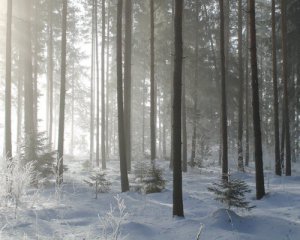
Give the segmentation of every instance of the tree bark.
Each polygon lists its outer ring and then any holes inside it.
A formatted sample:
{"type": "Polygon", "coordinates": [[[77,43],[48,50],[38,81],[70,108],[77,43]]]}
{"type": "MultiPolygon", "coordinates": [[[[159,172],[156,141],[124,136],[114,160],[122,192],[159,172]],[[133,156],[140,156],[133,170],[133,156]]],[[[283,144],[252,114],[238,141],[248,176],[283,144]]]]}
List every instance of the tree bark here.
{"type": "Polygon", "coordinates": [[[102,164],[102,169],[106,169],[106,154],[105,149],[106,151],[105,142],[105,129],[106,131],[105,124],[106,126],[105,119],[105,0],[102,0],[102,34],[101,63],[101,103],[102,107],[101,112],[101,144],[102,164]]]}
{"type": "Polygon", "coordinates": [[[185,67],[184,62],[182,68],[183,68],[182,85],[182,170],[183,172],[187,172],[187,135],[186,116],[186,90],[185,71],[185,67]]]}
{"type": "Polygon", "coordinates": [[[273,76],[273,92],[274,100],[273,98],[274,118],[274,126],[275,156],[275,174],[281,176],[280,152],[279,132],[278,101],[278,96],[277,75],[277,61],[276,40],[276,29],[275,8],[275,0],[272,0],[272,60],[273,72],[272,70],[273,76]]]}
{"type": "Polygon", "coordinates": [[[132,53],[131,49],[132,43],[132,0],[125,0],[125,38],[124,61],[124,112],[125,130],[126,146],[126,150],[127,170],[130,171],[131,169],[131,87],[131,57],[132,53]]]}
{"type": "Polygon", "coordinates": [[[184,217],[182,193],[182,183],[181,142],[181,108],[182,86],[182,62],[183,54],[182,31],[182,26],[183,4],[183,0],[175,0],[174,30],[175,36],[175,44],[174,65],[173,88],[174,97],[173,100],[173,112],[172,116],[173,120],[173,128],[172,132],[173,138],[173,174],[173,216],[184,217]]]}
{"type": "Polygon", "coordinates": [[[6,159],[10,161],[12,157],[12,149],[11,128],[11,48],[12,22],[12,0],[8,0],[7,3],[7,15],[6,36],[6,70],[5,91],[5,155],[6,159]]]}
{"type": "Polygon", "coordinates": [[[224,4],[223,0],[219,0],[220,10],[220,43],[221,65],[221,105],[222,119],[221,123],[222,135],[222,179],[226,181],[228,181],[228,151],[227,120],[227,114],[226,93],[226,75],[225,60],[226,62],[225,55],[225,47],[224,26],[224,4]]]}
{"type": "Polygon", "coordinates": [[[154,65],[154,0],[150,0],[150,103],[151,112],[150,117],[150,121],[151,141],[151,160],[153,163],[156,157],[156,114],[155,107],[156,109],[155,96],[155,86],[154,65]]]}
{"type": "Polygon", "coordinates": [[[122,10],[123,2],[122,0],[118,0],[117,7],[117,38],[116,36],[117,44],[116,48],[117,52],[116,64],[117,66],[117,93],[118,121],[119,143],[120,166],[121,178],[121,191],[124,192],[129,191],[129,185],[127,171],[127,165],[125,147],[125,137],[124,120],[123,97],[122,63],[122,10]]]}
{"type": "Polygon", "coordinates": [[[63,182],[63,166],[64,144],[64,135],[65,113],[65,104],[66,82],[66,48],[67,18],[67,10],[68,0],[63,0],[62,17],[62,24],[61,57],[61,76],[60,97],[59,119],[58,140],[58,149],[57,156],[58,176],[57,183],[60,184],[63,182]]]}
{"type": "Polygon", "coordinates": [[[92,29],[91,48],[91,74],[90,79],[91,77],[90,88],[90,97],[91,101],[90,108],[90,163],[93,164],[94,144],[94,72],[95,54],[94,56],[95,48],[95,4],[95,0],[93,0],[92,3],[92,29]]]}
{"type": "Polygon", "coordinates": [[[284,87],[284,108],[285,114],[284,112],[285,118],[285,139],[286,145],[285,143],[286,149],[286,176],[291,176],[291,155],[290,134],[290,126],[289,109],[288,88],[288,82],[287,61],[287,44],[286,40],[287,34],[286,11],[286,2],[285,0],[281,0],[281,14],[282,36],[282,76],[284,87]]]}
{"type": "Polygon", "coordinates": [[[259,201],[265,194],[264,182],[263,163],[262,147],[261,134],[260,120],[259,103],[259,90],[258,81],[257,58],[256,38],[255,13],[255,0],[249,0],[250,27],[250,44],[251,58],[252,80],[252,95],[253,117],[254,134],[255,150],[255,159],[256,181],[256,197],[259,201]]]}

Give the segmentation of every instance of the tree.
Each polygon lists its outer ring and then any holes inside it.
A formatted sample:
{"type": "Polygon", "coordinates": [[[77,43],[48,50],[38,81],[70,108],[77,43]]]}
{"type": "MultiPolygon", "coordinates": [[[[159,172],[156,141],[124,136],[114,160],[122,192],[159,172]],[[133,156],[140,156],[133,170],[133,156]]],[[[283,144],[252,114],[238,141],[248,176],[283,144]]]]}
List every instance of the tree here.
{"type": "Polygon", "coordinates": [[[12,32],[11,28],[12,24],[12,0],[8,0],[7,3],[7,17],[6,38],[6,72],[5,93],[5,152],[6,158],[10,160],[12,157],[12,150],[11,129],[11,38],[12,32]]]}
{"type": "Polygon", "coordinates": [[[225,58],[225,47],[224,26],[224,4],[223,0],[219,0],[220,10],[220,43],[221,65],[221,105],[222,119],[221,123],[222,135],[222,177],[226,182],[228,179],[228,145],[227,140],[228,142],[227,135],[227,115],[226,94],[226,79],[225,58]]]}
{"type": "Polygon", "coordinates": [[[65,104],[66,82],[66,48],[67,18],[67,14],[68,0],[63,0],[62,17],[62,21],[61,54],[61,77],[60,94],[59,115],[58,141],[57,162],[57,170],[58,176],[57,183],[60,184],[63,182],[63,166],[64,144],[64,135],[65,113],[65,104]]]}
{"type": "Polygon", "coordinates": [[[92,24],[91,51],[91,74],[90,79],[91,77],[90,84],[90,97],[91,101],[90,106],[90,160],[91,164],[93,163],[94,143],[94,68],[95,58],[94,54],[95,50],[95,6],[95,0],[92,0],[92,24]]]}
{"type": "Polygon", "coordinates": [[[154,0],[150,0],[150,109],[151,107],[150,113],[151,111],[150,116],[151,146],[151,159],[152,163],[155,160],[156,156],[156,110],[155,112],[156,105],[155,96],[156,96],[155,92],[155,88],[154,63],[155,59],[154,58],[154,0]]]}
{"type": "Polygon", "coordinates": [[[181,109],[182,87],[182,63],[183,53],[182,30],[183,1],[184,0],[175,0],[174,30],[175,36],[175,44],[174,64],[173,87],[173,111],[172,115],[173,121],[173,127],[172,131],[173,139],[173,148],[172,146],[173,154],[173,216],[184,217],[182,193],[182,184],[181,147],[181,109]]]}
{"type": "Polygon", "coordinates": [[[244,98],[244,82],[243,61],[243,42],[242,31],[243,25],[242,4],[242,0],[239,0],[238,3],[238,54],[239,70],[238,68],[239,76],[239,100],[238,119],[239,117],[238,124],[238,170],[240,171],[244,171],[243,154],[243,120],[244,98]]]}
{"type": "Polygon", "coordinates": [[[265,194],[264,182],[263,163],[262,149],[261,130],[260,122],[259,101],[259,90],[258,81],[257,58],[256,37],[255,4],[255,0],[249,0],[250,32],[250,47],[251,59],[252,81],[252,97],[253,117],[254,137],[255,147],[255,160],[256,182],[256,197],[259,201],[265,194]]]}
{"type": "Polygon", "coordinates": [[[119,143],[119,151],[120,161],[121,183],[121,189],[123,193],[129,190],[129,185],[127,171],[127,165],[125,149],[125,137],[124,120],[123,97],[123,89],[122,84],[123,86],[122,75],[122,10],[123,2],[122,0],[118,0],[117,5],[117,23],[116,50],[117,80],[117,97],[118,117],[118,121],[119,143]]]}
{"type": "Polygon", "coordinates": [[[106,169],[106,165],[105,138],[105,129],[106,131],[105,124],[105,87],[104,89],[105,83],[105,0],[102,0],[102,39],[101,58],[101,102],[102,106],[101,113],[101,144],[102,164],[102,169],[106,169]]]}
{"type": "Polygon", "coordinates": [[[290,134],[290,126],[289,109],[288,88],[288,82],[287,61],[287,39],[286,41],[287,36],[287,32],[286,13],[286,1],[282,0],[281,1],[281,21],[282,29],[281,27],[282,33],[282,65],[282,74],[284,93],[284,105],[283,110],[284,108],[285,123],[284,121],[285,127],[285,136],[286,158],[286,174],[287,176],[291,176],[291,155],[290,134]]]}
{"type": "Polygon", "coordinates": [[[274,126],[275,154],[275,174],[280,176],[281,174],[281,168],[279,138],[279,132],[278,101],[278,97],[277,76],[277,62],[276,41],[276,29],[275,8],[275,0],[272,0],[272,64],[273,70],[272,68],[273,78],[273,93],[274,97],[273,101],[274,115],[274,126]]]}
{"type": "Polygon", "coordinates": [[[126,0],[125,3],[125,38],[124,61],[124,113],[125,129],[126,147],[126,151],[127,167],[130,172],[131,169],[131,87],[131,58],[132,52],[131,54],[132,38],[132,1],[130,0],[126,0]]]}

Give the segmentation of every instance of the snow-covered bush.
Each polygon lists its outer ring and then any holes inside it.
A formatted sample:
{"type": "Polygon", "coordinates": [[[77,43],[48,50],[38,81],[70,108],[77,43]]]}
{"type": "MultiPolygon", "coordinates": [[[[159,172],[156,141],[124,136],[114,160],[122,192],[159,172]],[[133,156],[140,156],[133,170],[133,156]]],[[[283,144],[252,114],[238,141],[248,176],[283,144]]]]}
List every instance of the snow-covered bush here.
{"type": "Polygon", "coordinates": [[[1,187],[0,193],[0,197],[7,203],[12,203],[15,207],[15,214],[16,214],[18,207],[21,203],[22,199],[26,194],[29,187],[30,187],[31,183],[35,181],[36,175],[34,168],[34,162],[29,162],[23,166],[19,159],[8,159],[1,165],[0,180],[1,187]]]}
{"type": "Polygon", "coordinates": [[[126,211],[126,206],[123,199],[118,195],[114,197],[117,207],[110,206],[110,210],[102,217],[99,216],[100,221],[100,225],[102,229],[102,236],[99,238],[102,240],[118,240],[122,238],[121,235],[122,235],[121,228],[122,224],[126,218],[128,214],[126,211]]]}
{"type": "Polygon", "coordinates": [[[216,195],[214,199],[226,205],[229,210],[232,206],[233,207],[249,210],[253,207],[249,206],[250,202],[246,201],[245,194],[250,192],[251,191],[248,186],[243,180],[237,179],[229,179],[228,181],[222,180],[218,182],[213,183],[213,187],[208,187],[208,190],[212,192],[216,195]]]}
{"type": "Polygon", "coordinates": [[[110,190],[111,182],[109,182],[106,178],[106,174],[103,172],[96,172],[92,173],[88,180],[84,180],[89,186],[94,188],[95,190],[95,197],[97,200],[98,193],[104,193],[109,191],[110,190]]]}

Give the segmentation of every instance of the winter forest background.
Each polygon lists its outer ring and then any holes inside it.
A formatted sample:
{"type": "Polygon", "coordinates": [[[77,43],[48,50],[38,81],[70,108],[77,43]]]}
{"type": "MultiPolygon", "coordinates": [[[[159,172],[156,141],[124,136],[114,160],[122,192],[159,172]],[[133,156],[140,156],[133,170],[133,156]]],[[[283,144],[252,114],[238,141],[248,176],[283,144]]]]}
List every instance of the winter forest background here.
{"type": "Polygon", "coordinates": [[[0,239],[13,239],[175,239],[254,239],[297,239],[300,233],[300,189],[299,185],[300,137],[300,2],[296,0],[221,0],[217,1],[197,0],[0,0],[0,149],[2,149],[0,185],[0,239]],[[162,225],[157,224],[157,218],[163,219],[162,225]]]}

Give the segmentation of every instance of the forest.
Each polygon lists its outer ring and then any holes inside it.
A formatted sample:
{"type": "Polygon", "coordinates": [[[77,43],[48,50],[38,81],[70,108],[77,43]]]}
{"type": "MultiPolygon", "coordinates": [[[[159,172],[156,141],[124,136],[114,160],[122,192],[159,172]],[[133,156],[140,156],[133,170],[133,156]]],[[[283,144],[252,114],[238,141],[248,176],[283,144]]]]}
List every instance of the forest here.
{"type": "Polygon", "coordinates": [[[0,239],[135,240],[160,240],[177,239],[184,240],[221,239],[271,240],[299,239],[300,233],[300,0],[67,0],[0,0],[0,148],[2,152],[0,159],[0,239]]]}

